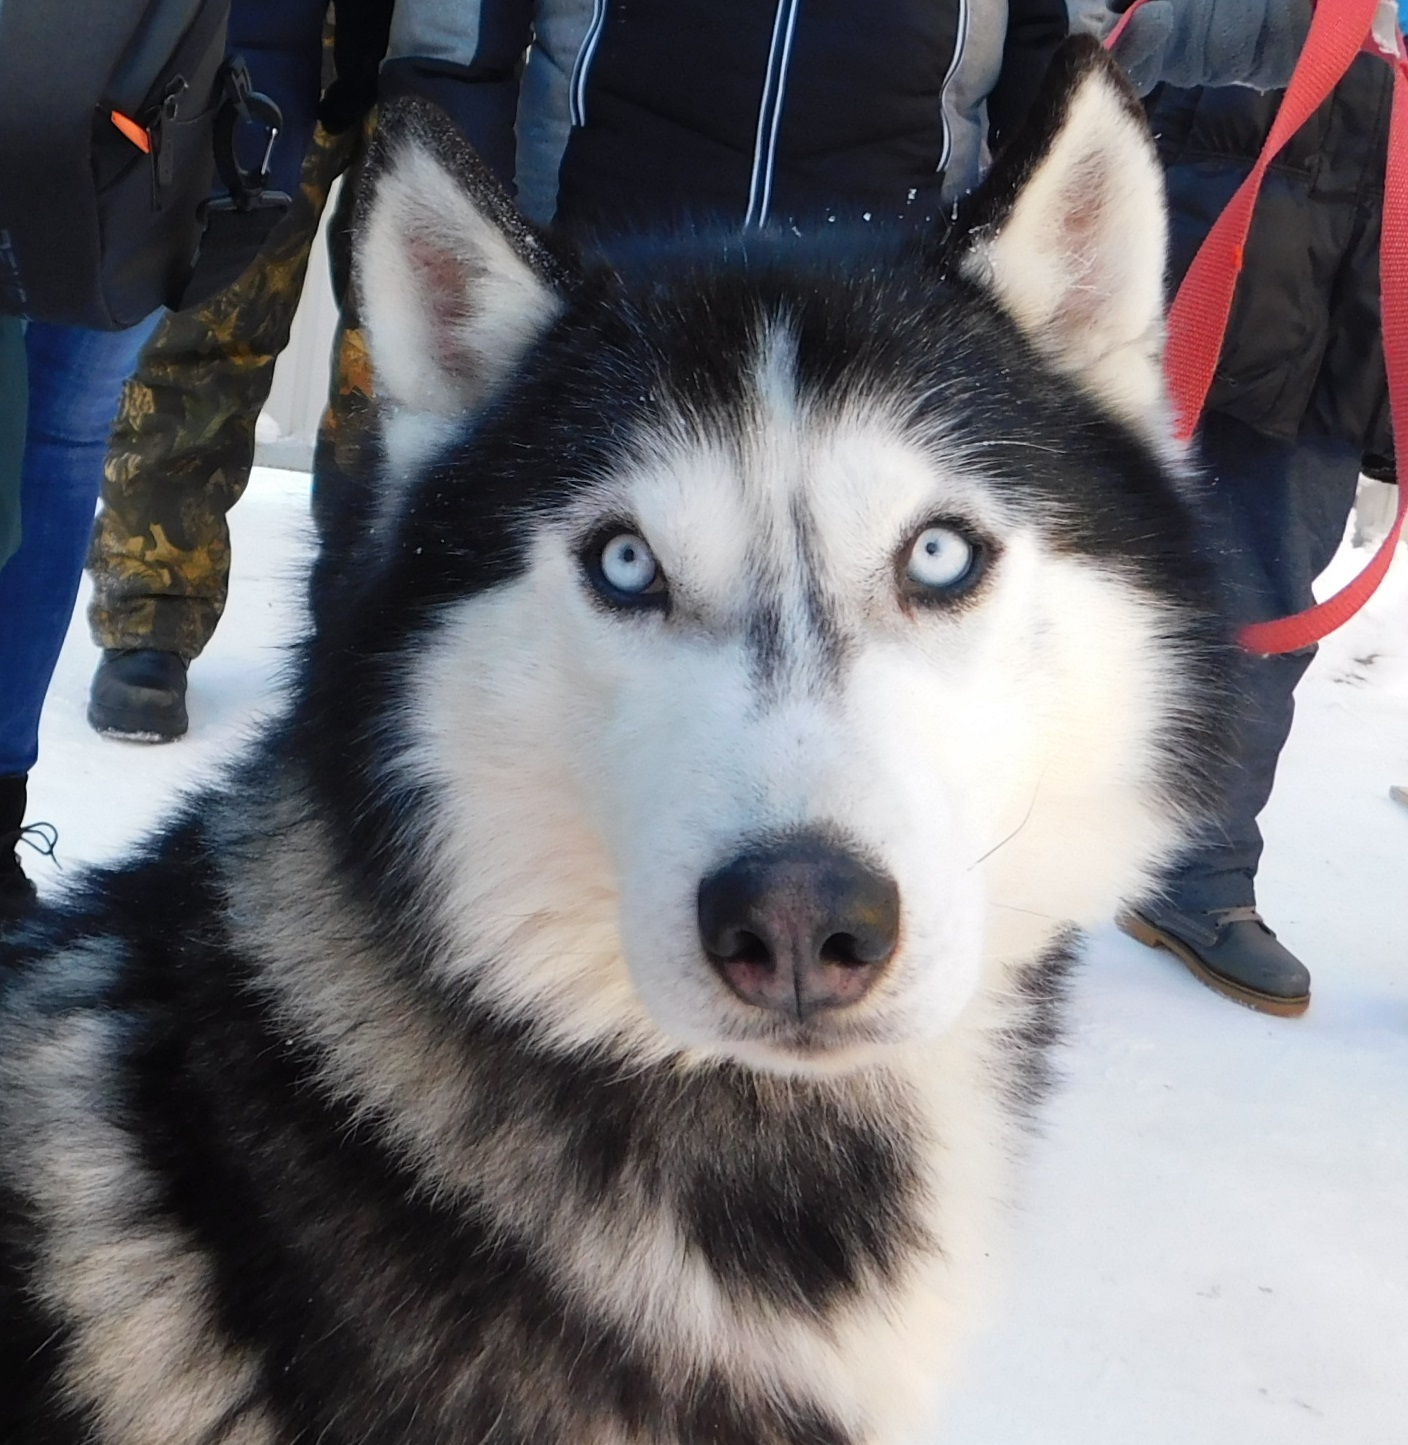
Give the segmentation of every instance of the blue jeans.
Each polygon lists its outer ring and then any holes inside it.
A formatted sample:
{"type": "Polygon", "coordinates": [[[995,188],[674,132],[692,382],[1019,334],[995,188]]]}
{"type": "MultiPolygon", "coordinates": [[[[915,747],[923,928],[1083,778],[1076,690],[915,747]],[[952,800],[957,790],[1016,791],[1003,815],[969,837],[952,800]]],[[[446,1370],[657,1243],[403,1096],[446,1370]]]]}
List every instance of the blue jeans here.
{"type": "MultiPolygon", "coordinates": [[[[1290,444],[1265,438],[1237,421],[1212,413],[1205,419],[1200,446],[1210,486],[1208,498],[1227,610],[1234,624],[1267,620],[1303,609],[1314,601],[1311,583],[1337,552],[1355,496],[1361,460],[1359,447],[1310,433],[1290,444]]],[[[1168,903],[1191,914],[1253,904],[1262,838],[1256,819],[1271,796],[1278,758],[1292,727],[1294,689],[1314,656],[1314,648],[1280,656],[1245,658],[1236,699],[1231,757],[1215,826],[1183,859],[1166,881],[1168,903]]]]}
{"type": "Polygon", "coordinates": [[[125,382],[158,318],[154,316],[125,331],[111,334],[30,321],[24,334],[29,378],[28,420],[21,483],[21,543],[0,571],[0,777],[24,775],[37,760],[39,716],[74,607],[92,525],[110,432],[125,382]]]}

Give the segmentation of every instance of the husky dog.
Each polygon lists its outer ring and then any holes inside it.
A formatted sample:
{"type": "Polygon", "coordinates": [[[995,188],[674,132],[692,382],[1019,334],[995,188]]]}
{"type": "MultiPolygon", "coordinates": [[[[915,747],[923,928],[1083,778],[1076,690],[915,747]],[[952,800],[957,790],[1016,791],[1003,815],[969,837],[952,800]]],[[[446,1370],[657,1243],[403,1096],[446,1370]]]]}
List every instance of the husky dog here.
{"type": "Polygon", "coordinates": [[[0,1029],[0,1435],[6,1445],[421,1445],[886,1445],[920,1429],[975,1299],[1050,1035],[1072,934],[1144,888],[1183,836],[1210,778],[1225,657],[1161,392],[1162,180],[1138,107],[1098,47],[1076,44],[1060,57],[1033,126],[948,236],[755,237],[580,264],[522,223],[479,165],[416,107],[389,123],[363,228],[361,283],[381,393],[390,400],[388,494],[370,552],[310,646],[277,736],[201,796],[127,867],[97,873],[12,945],[0,1029]]]}

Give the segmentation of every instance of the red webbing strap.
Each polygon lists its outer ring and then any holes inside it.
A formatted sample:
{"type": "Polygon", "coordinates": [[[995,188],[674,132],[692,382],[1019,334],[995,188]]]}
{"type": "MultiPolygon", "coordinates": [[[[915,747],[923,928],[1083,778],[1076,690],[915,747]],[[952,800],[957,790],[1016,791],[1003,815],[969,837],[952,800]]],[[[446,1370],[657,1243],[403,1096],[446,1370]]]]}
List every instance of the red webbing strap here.
{"type": "Polygon", "coordinates": [[[1183,281],[1169,311],[1165,371],[1179,439],[1188,440],[1195,430],[1217,367],[1257,197],[1267,169],[1280,150],[1330,95],[1364,45],[1379,0],[1320,0],[1314,10],[1307,40],[1261,152],[1252,169],[1207,234],[1183,281]]]}
{"type": "Polygon", "coordinates": [[[1129,24],[1134,14],[1146,0],[1132,0],[1116,23],[1104,38],[1103,43],[1106,49],[1112,50],[1129,24]]]}
{"type": "MultiPolygon", "coordinates": [[[[1207,234],[1169,309],[1165,375],[1179,439],[1186,440],[1195,432],[1219,360],[1257,198],[1266,170],[1284,145],[1330,95],[1362,48],[1380,52],[1369,35],[1379,0],[1318,0],[1304,47],[1260,155],[1250,173],[1207,234]]],[[[1397,457],[1407,457],[1408,427],[1408,76],[1401,38],[1397,55],[1381,240],[1381,280],[1384,348],[1397,457]]],[[[1238,640],[1246,650],[1267,654],[1294,651],[1313,644],[1344,623],[1367,601],[1386,573],[1408,515],[1408,486],[1400,484],[1398,514],[1392,530],[1365,570],[1337,595],[1294,616],[1243,628],[1238,640]]],[[[1144,0],[1134,0],[1104,41],[1112,48],[1144,0]]]]}
{"type": "Polygon", "coordinates": [[[1408,388],[1408,66],[1400,39],[1398,56],[1393,62],[1395,73],[1380,241],[1380,266],[1382,333],[1398,482],[1398,506],[1394,524],[1368,564],[1350,583],[1327,600],[1292,616],[1243,628],[1237,640],[1249,651],[1268,655],[1294,651],[1311,645],[1346,623],[1368,600],[1386,575],[1408,518],[1408,388]]]}

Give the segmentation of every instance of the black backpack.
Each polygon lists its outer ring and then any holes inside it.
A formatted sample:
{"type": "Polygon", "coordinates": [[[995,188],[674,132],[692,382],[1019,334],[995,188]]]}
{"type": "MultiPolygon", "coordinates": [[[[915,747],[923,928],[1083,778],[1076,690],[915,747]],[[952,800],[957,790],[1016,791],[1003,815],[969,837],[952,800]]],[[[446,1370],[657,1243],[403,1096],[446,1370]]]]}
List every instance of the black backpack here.
{"type": "Polygon", "coordinates": [[[174,309],[204,299],[239,274],[289,203],[287,197],[263,190],[263,165],[247,172],[235,158],[236,130],[244,119],[278,133],[278,108],[252,91],[242,63],[225,58],[229,0],[0,0],[0,312],[105,330],[130,326],[163,304],[174,309]],[[230,194],[214,204],[209,198],[217,168],[230,194]]]}

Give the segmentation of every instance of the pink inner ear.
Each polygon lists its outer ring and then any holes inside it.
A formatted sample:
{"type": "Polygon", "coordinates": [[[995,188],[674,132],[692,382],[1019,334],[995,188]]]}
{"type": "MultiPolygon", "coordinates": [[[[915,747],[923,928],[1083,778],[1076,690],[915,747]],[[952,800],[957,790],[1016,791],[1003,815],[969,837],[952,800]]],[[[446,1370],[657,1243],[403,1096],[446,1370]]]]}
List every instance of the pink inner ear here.
{"type": "Polygon", "coordinates": [[[1066,183],[1062,229],[1066,239],[1065,250],[1093,265],[1097,259],[1093,254],[1101,246],[1112,181],[1109,158],[1102,154],[1094,154],[1084,158],[1073,170],[1066,183]]]}
{"type": "Polygon", "coordinates": [[[423,298],[427,330],[435,364],[443,371],[455,376],[470,379],[480,370],[470,339],[470,329],[478,312],[472,290],[483,274],[468,258],[422,234],[410,233],[405,238],[405,258],[416,278],[417,290],[423,298]]]}
{"type": "Polygon", "coordinates": [[[1105,253],[1110,241],[1107,231],[1112,179],[1108,157],[1098,154],[1082,159],[1065,182],[1060,233],[1067,286],[1051,320],[1061,328],[1083,328],[1095,322],[1109,302],[1110,278],[1104,273],[1111,261],[1105,253]]]}

